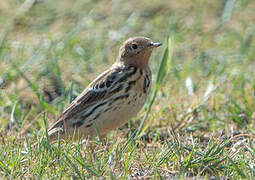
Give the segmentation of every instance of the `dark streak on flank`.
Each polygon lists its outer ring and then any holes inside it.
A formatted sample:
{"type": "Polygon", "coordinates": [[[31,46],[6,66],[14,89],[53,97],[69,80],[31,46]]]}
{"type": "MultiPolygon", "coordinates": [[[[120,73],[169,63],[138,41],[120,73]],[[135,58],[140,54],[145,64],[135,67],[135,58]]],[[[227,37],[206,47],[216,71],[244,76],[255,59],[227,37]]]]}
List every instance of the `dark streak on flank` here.
{"type": "MultiPolygon", "coordinates": [[[[123,82],[127,80],[127,78],[133,75],[137,72],[137,67],[129,66],[132,67],[133,67],[133,71],[127,73],[122,77],[118,80],[119,81],[115,83],[122,82],[123,82]]],[[[131,68],[130,67],[130,69],[131,69],[131,68]]]]}
{"type": "Polygon", "coordinates": [[[79,122],[83,123],[86,119],[87,118],[91,115],[92,115],[95,110],[101,106],[106,104],[108,102],[104,102],[102,103],[101,103],[94,107],[90,112],[85,114],[81,116],[81,120],[75,123],[76,124],[77,123],[81,123],[79,122]]]}
{"type": "Polygon", "coordinates": [[[140,75],[143,75],[143,72],[141,68],[139,72],[140,72],[140,75]]]}
{"type": "Polygon", "coordinates": [[[119,97],[114,98],[114,101],[116,101],[120,99],[125,99],[129,97],[129,94],[124,94],[126,95],[117,96],[119,97]]]}
{"type": "MultiPolygon", "coordinates": [[[[106,109],[102,112],[106,112],[112,108],[113,107],[109,107],[109,108],[106,109]]],[[[110,104],[113,104],[111,103],[110,103],[109,102],[109,106],[112,106],[110,104]]]]}
{"type": "Polygon", "coordinates": [[[87,128],[91,127],[93,124],[89,124],[85,126],[87,128]]]}
{"type": "Polygon", "coordinates": [[[114,109],[113,107],[113,111],[117,110],[118,108],[118,107],[117,105],[114,109]]]}
{"type": "Polygon", "coordinates": [[[119,70],[113,73],[115,74],[113,75],[115,79],[117,77],[119,72],[122,71],[123,76],[118,79],[119,80],[113,81],[112,86],[112,88],[118,85],[119,83],[124,82],[131,76],[135,74],[137,71],[137,67],[133,66],[126,66],[128,67],[120,68],[119,69],[119,70]],[[131,72],[128,71],[132,70],[131,72]],[[133,67],[133,70],[132,69],[133,67]]]}
{"type": "Polygon", "coordinates": [[[137,67],[134,67],[133,71],[129,73],[128,74],[127,72],[128,76],[130,76],[134,75],[137,71],[137,67]]]}
{"type": "Polygon", "coordinates": [[[150,85],[150,79],[147,73],[146,76],[144,79],[143,90],[145,94],[147,90],[150,85]]]}
{"type": "Polygon", "coordinates": [[[73,127],[77,127],[78,128],[83,125],[83,122],[79,121],[73,124],[73,127]]]}
{"type": "Polygon", "coordinates": [[[114,94],[122,90],[123,89],[123,85],[121,83],[119,86],[111,91],[110,94],[114,94]]]}
{"type": "Polygon", "coordinates": [[[101,114],[102,113],[98,113],[93,119],[94,120],[96,120],[101,114]]]}
{"type": "Polygon", "coordinates": [[[128,84],[127,89],[126,87],[125,92],[128,92],[132,87],[133,86],[136,84],[136,80],[132,80],[134,81],[129,81],[128,84]]]}
{"type": "Polygon", "coordinates": [[[143,89],[144,93],[146,93],[146,78],[144,78],[143,89]]]}
{"type": "Polygon", "coordinates": [[[143,73],[142,69],[140,69],[139,72],[140,72],[140,76],[135,80],[131,81],[128,82],[128,85],[126,89],[125,88],[125,92],[128,92],[132,87],[133,86],[137,83],[135,82],[138,82],[140,78],[141,78],[143,73]]]}

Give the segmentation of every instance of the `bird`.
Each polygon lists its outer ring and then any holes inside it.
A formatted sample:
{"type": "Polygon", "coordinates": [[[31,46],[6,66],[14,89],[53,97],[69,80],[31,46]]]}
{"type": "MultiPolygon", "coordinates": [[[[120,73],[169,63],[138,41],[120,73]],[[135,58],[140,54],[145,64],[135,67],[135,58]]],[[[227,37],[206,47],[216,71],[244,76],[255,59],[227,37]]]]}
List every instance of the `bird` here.
{"type": "Polygon", "coordinates": [[[94,137],[99,134],[102,138],[106,137],[107,133],[120,127],[133,117],[137,115],[144,105],[149,94],[152,78],[151,71],[149,65],[149,61],[152,51],[156,48],[162,45],[162,43],[156,42],[152,42],[152,40],[146,37],[132,37],[125,41],[120,48],[118,56],[112,66],[102,73],[90,83],[80,95],[75,98],[65,110],[61,113],[56,122],[51,125],[48,130],[48,136],[50,141],[55,141],[59,139],[79,139],[83,138],[94,137]]]}

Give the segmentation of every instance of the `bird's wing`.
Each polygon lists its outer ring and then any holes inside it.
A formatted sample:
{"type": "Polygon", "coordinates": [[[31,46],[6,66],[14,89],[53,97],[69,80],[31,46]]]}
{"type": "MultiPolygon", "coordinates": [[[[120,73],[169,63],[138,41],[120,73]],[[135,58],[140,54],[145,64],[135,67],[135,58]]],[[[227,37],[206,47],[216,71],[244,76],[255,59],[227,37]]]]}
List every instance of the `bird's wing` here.
{"type": "Polygon", "coordinates": [[[63,127],[64,120],[66,122],[73,117],[76,116],[82,112],[87,108],[97,103],[98,102],[103,101],[113,95],[115,94],[111,93],[118,88],[118,84],[117,82],[122,80],[126,78],[131,74],[135,73],[137,69],[133,67],[129,68],[121,66],[116,66],[118,67],[111,68],[100,75],[72,102],[60,116],[56,122],[49,128],[49,132],[53,129],[63,127]],[[124,70],[130,71],[125,74],[124,74],[120,72],[124,70]],[[112,91],[109,90],[112,89],[112,91]],[[116,86],[117,88],[114,87],[116,86]]]}

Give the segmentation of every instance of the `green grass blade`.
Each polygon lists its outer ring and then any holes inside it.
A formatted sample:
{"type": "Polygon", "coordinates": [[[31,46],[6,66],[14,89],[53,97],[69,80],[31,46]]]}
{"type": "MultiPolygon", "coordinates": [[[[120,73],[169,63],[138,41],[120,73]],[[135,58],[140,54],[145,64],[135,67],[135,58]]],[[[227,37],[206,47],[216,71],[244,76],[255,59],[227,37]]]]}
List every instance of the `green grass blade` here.
{"type": "Polygon", "coordinates": [[[221,19],[221,23],[224,25],[226,25],[229,21],[231,17],[235,3],[235,0],[227,0],[226,2],[225,0],[225,4],[221,19]]]}
{"type": "Polygon", "coordinates": [[[154,102],[157,95],[158,91],[162,84],[163,80],[168,72],[169,68],[169,64],[170,64],[173,52],[174,43],[173,38],[174,37],[171,37],[167,38],[167,46],[161,59],[159,69],[157,75],[155,86],[153,90],[151,98],[150,98],[146,113],[136,133],[135,138],[137,138],[140,134],[144,125],[145,122],[151,110],[151,108],[154,102]]]}
{"type": "Polygon", "coordinates": [[[238,166],[232,159],[233,158],[228,157],[229,162],[230,161],[234,168],[242,178],[246,178],[246,175],[245,174],[238,166]]]}
{"type": "Polygon", "coordinates": [[[83,160],[80,158],[76,158],[76,160],[80,165],[86,169],[88,173],[93,175],[97,177],[101,176],[98,174],[89,167],[89,165],[85,164],[83,160]]]}
{"type": "Polygon", "coordinates": [[[63,153],[65,157],[68,162],[67,164],[70,164],[68,165],[72,167],[72,168],[76,173],[79,177],[80,179],[84,179],[81,174],[78,168],[68,156],[66,153],[63,153]]]}

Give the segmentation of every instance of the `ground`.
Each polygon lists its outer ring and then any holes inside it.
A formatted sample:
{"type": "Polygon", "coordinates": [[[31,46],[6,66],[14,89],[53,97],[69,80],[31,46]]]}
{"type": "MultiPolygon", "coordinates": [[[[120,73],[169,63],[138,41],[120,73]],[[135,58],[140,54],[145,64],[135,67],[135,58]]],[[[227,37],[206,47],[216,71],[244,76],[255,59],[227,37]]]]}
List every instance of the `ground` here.
{"type": "Polygon", "coordinates": [[[85,0],[64,0],[60,1],[38,0],[0,1],[0,176],[7,179],[34,178],[43,178],[84,179],[104,177],[114,179],[134,179],[141,178],[156,179],[175,178],[179,179],[196,178],[212,179],[243,178],[252,179],[255,174],[255,131],[254,127],[255,113],[255,47],[254,43],[255,21],[255,2],[251,0],[218,0],[214,1],[198,0],[160,0],[141,1],[127,0],[97,1],[85,0]],[[154,51],[150,61],[153,77],[153,86],[151,95],[142,111],[123,127],[108,134],[106,139],[81,140],[75,143],[69,142],[50,144],[45,136],[46,130],[68,104],[100,73],[110,66],[117,57],[118,49],[122,42],[131,36],[146,36],[157,42],[162,42],[164,46],[154,51]]]}

